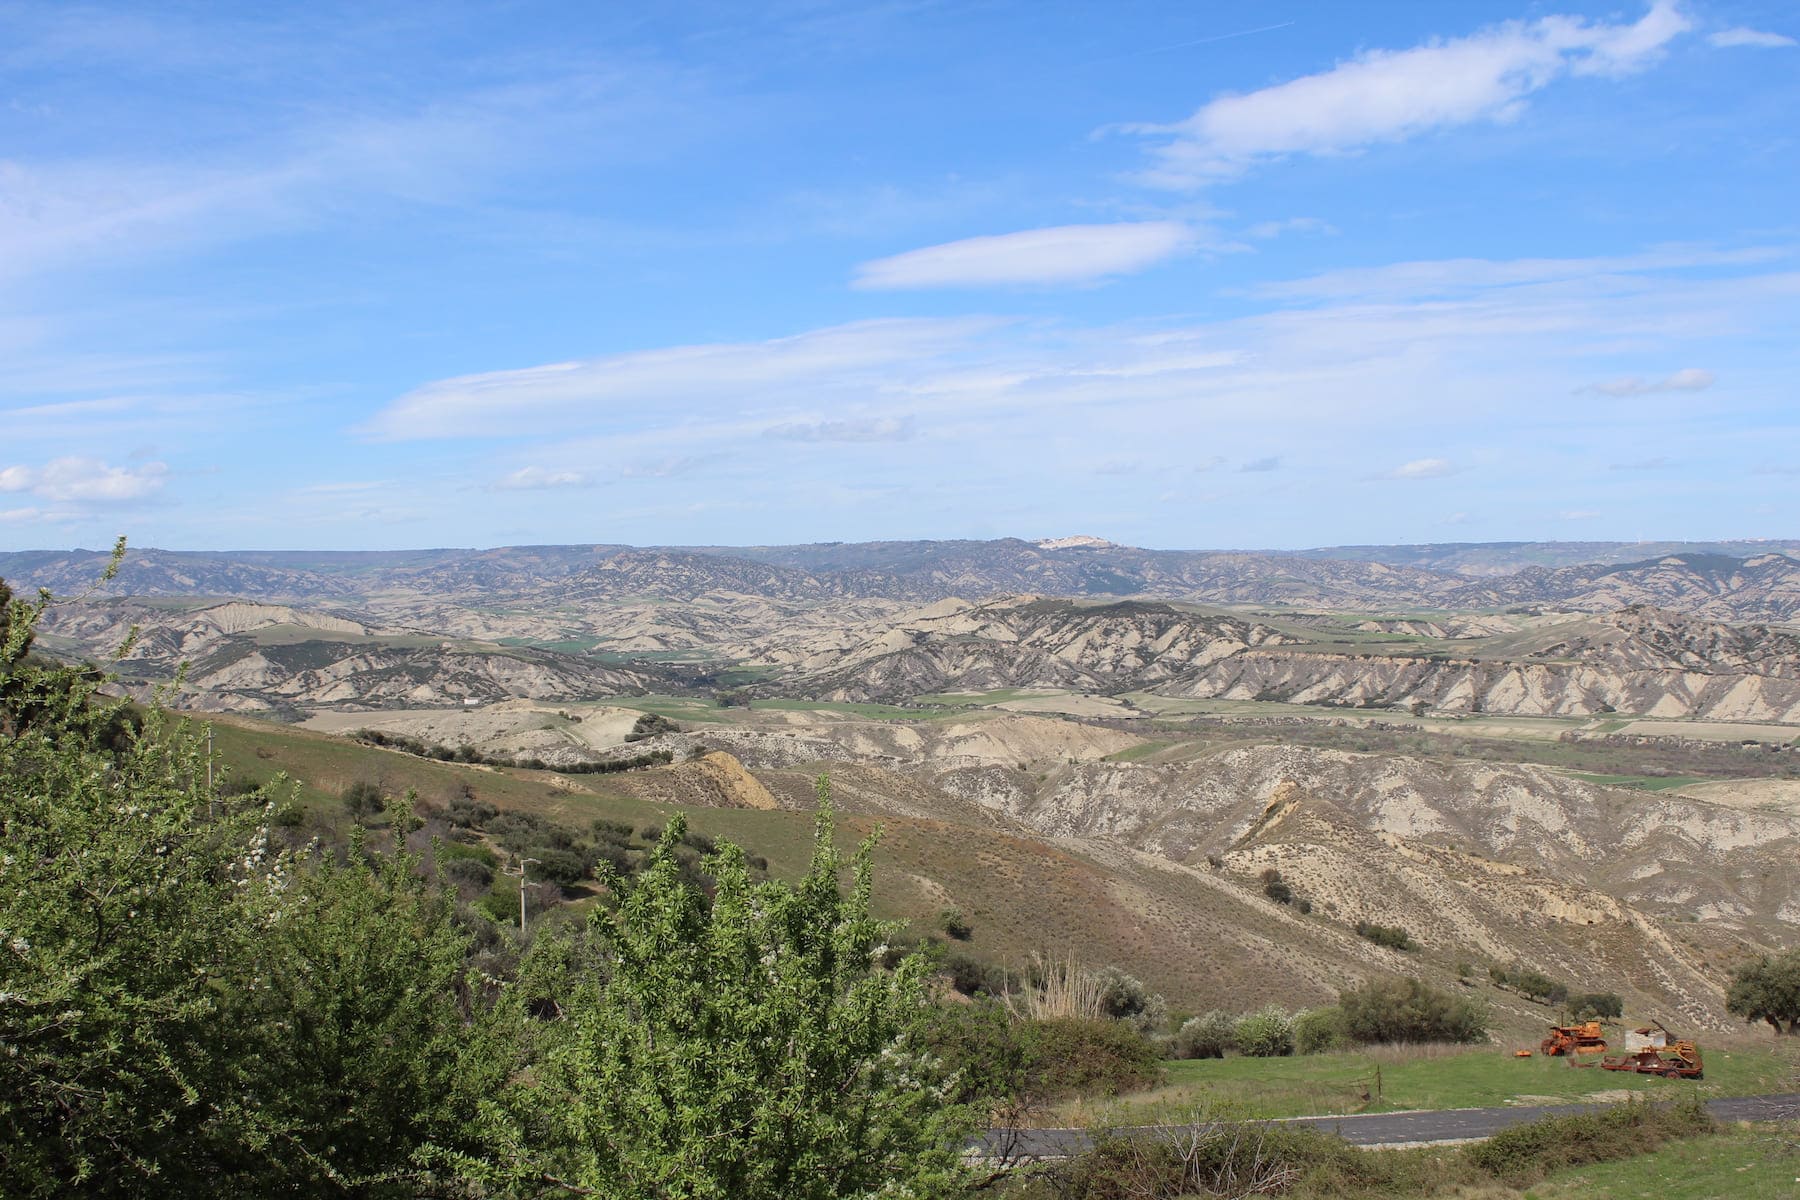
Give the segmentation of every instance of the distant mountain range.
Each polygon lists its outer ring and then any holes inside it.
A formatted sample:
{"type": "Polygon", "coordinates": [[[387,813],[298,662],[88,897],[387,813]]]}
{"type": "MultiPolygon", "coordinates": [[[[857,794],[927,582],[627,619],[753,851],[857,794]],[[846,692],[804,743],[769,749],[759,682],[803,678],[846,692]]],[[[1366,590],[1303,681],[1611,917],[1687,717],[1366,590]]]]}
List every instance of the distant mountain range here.
{"type": "MultiPolygon", "coordinates": [[[[922,604],[949,598],[979,599],[1002,594],[1138,597],[1227,605],[1377,611],[1476,611],[1538,606],[1598,614],[1640,603],[1717,620],[1800,620],[1800,546],[1793,543],[1520,543],[1342,548],[1299,552],[1179,551],[1143,549],[1072,537],[1042,544],[1022,540],[831,543],[797,546],[651,548],[605,545],[358,552],[201,552],[146,549],[131,551],[110,593],[145,596],[213,596],[282,603],[353,604],[408,594],[440,601],[528,606],[745,596],[803,606],[847,598],[922,604]]],[[[105,554],[82,550],[0,553],[0,579],[66,594],[85,590],[99,574],[105,554]]]]}

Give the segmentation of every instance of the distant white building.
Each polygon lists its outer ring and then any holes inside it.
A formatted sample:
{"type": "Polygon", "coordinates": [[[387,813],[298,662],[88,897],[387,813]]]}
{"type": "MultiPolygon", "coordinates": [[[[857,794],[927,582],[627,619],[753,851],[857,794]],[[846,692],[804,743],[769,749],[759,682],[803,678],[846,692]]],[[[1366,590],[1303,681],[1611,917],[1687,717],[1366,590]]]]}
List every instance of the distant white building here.
{"type": "Polygon", "coordinates": [[[468,708],[478,707],[484,702],[478,698],[463,698],[462,703],[463,707],[468,708]]]}

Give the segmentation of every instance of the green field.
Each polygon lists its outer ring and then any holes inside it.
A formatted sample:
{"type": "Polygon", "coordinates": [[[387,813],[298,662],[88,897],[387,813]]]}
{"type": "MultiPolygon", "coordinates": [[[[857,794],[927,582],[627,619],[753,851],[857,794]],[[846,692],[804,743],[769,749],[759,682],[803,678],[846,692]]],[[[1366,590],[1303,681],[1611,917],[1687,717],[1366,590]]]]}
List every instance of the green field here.
{"type": "Polygon", "coordinates": [[[1613,774],[1602,774],[1574,771],[1567,771],[1571,777],[1600,786],[1632,788],[1649,791],[1664,791],[1708,781],[1708,777],[1694,776],[1673,776],[1659,777],[1613,774]]]}
{"type": "Polygon", "coordinates": [[[1508,1048],[1491,1047],[1478,1049],[1420,1048],[1348,1052],[1269,1059],[1237,1057],[1166,1062],[1163,1086],[1110,1101],[1073,1101],[1057,1111],[1056,1121],[1129,1125],[1177,1119],[1200,1103],[1224,1101],[1254,1118],[1574,1102],[1639,1094],[1658,1099],[1676,1098],[1697,1091],[1704,1095],[1748,1095],[1782,1091],[1796,1069],[1787,1048],[1705,1050],[1706,1075],[1700,1083],[1571,1066],[1565,1059],[1513,1058],[1508,1048]]]}
{"type": "Polygon", "coordinates": [[[1800,1140],[1791,1124],[1785,1128],[1764,1125],[1733,1128],[1717,1136],[1681,1140],[1636,1157],[1559,1172],[1522,1194],[1535,1200],[1719,1200],[1789,1200],[1800,1193],[1800,1140]]]}

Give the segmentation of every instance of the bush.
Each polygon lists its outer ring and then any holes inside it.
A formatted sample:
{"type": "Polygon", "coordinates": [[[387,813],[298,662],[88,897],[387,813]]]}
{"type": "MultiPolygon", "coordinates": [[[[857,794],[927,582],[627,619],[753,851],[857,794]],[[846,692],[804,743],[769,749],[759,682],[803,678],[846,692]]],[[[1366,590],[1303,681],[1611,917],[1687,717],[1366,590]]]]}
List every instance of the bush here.
{"type": "Polygon", "coordinates": [[[1058,1018],[1021,1022],[1021,1038],[1028,1055],[1030,1080],[1033,1090],[1044,1097],[1103,1094],[1112,1096],[1156,1083],[1161,1074],[1154,1046],[1128,1024],[1106,1019],[1058,1018]]]}
{"type": "Polygon", "coordinates": [[[1220,1011],[1214,1010],[1186,1020],[1175,1033],[1173,1043],[1174,1057],[1181,1059],[1223,1059],[1226,1050],[1235,1046],[1235,1023],[1232,1017],[1220,1011]]]}
{"type": "Polygon", "coordinates": [[[1292,904],[1294,897],[1291,887],[1283,878],[1278,870],[1271,868],[1262,873],[1265,896],[1281,904],[1292,904]]]}
{"type": "Polygon", "coordinates": [[[364,780],[359,780],[348,786],[342,794],[342,800],[351,817],[362,821],[380,813],[386,803],[380,788],[377,784],[364,780]]]}
{"type": "Polygon", "coordinates": [[[1609,1161],[1647,1153],[1666,1140],[1710,1132],[1716,1127],[1696,1096],[1675,1105],[1654,1105],[1633,1101],[1573,1116],[1545,1119],[1510,1128],[1464,1150],[1467,1161],[1512,1188],[1527,1188],[1552,1172],[1589,1163],[1609,1161]]]}
{"type": "Polygon", "coordinates": [[[1382,946],[1401,951],[1410,951],[1418,949],[1418,945],[1403,927],[1381,925],[1365,921],[1358,921],[1354,927],[1355,932],[1360,936],[1382,946]]]}
{"type": "Polygon", "coordinates": [[[1374,980],[1340,994],[1339,1007],[1343,1013],[1345,1033],[1351,1040],[1362,1043],[1425,1042],[1471,1043],[1486,1040],[1488,1017],[1483,1007],[1473,999],[1448,993],[1416,979],[1374,980]]]}
{"type": "Polygon", "coordinates": [[[1240,1053],[1250,1057],[1281,1057],[1293,1054],[1295,1047],[1293,1023],[1288,1013],[1277,1005],[1271,1005],[1240,1018],[1234,1028],[1234,1042],[1240,1053]]]}
{"type": "Polygon", "coordinates": [[[1623,1016],[1623,1002],[1619,995],[1607,992],[1574,993],[1569,997],[1567,1008],[1572,1020],[1577,1021],[1617,1019],[1623,1016]]]}
{"type": "Polygon", "coordinates": [[[625,737],[627,744],[666,734],[680,733],[680,727],[668,718],[656,713],[645,713],[637,719],[632,729],[625,737]]]}
{"type": "Polygon", "coordinates": [[[439,865],[441,876],[454,885],[474,891],[484,891],[491,886],[494,875],[492,867],[480,859],[469,855],[440,859],[439,865]]]}
{"type": "Polygon", "coordinates": [[[1490,979],[1495,985],[1515,991],[1529,999],[1558,1005],[1568,998],[1569,990],[1567,986],[1530,967],[1515,963],[1509,967],[1491,967],[1489,973],[1490,979]]]}
{"type": "Polygon", "coordinates": [[[1150,993],[1141,981],[1109,965],[1096,974],[1099,991],[1099,1005],[1102,1016],[1130,1022],[1142,1032],[1149,1033],[1161,1028],[1167,1017],[1166,1003],[1161,995],[1150,993]]]}
{"type": "Polygon", "coordinates": [[[1334,1006],[1306,1011],[1294,1017],[1293,1026],[1296,1048],[1299,1054],[1316,1054],[1341,1049],[1350,1042],[1345,1015],[1341,1008],[1334,1006]]]}
{"type": "Polygon", "coordinates": [[[954,940],[967,941],[972,938],[973,930],[960,909],[952,907],[943,910],[938,914],[936,922],[940,930],[954,940]]]}

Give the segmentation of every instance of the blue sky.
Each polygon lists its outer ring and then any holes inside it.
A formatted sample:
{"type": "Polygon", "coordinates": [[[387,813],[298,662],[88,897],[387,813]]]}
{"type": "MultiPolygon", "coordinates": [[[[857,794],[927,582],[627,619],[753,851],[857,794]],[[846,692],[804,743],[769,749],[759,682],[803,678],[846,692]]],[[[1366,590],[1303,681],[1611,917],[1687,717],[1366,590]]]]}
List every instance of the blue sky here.
{"type": "Polygon", "coordinates": [[[1089,534],[1163,547],[1295,547],[1353,542],[1795,536],[1800,526],[1800,9],[1787,0],[1069,3],[20,4],[0,2],[0,549],[133,543],[186,548],[365,548],[591,541],[678,544],[1089,534]]]}

